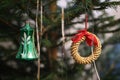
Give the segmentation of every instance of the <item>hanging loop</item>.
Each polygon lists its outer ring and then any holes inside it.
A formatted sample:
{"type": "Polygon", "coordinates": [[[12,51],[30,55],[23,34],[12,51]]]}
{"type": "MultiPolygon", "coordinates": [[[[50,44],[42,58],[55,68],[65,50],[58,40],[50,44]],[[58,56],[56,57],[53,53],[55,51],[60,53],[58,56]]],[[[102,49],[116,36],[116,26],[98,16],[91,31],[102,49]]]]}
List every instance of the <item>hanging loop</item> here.
{"type": "Polygon", "coordinates": [[[89,15],[85,14],[85,30],[87,30],[88,26],[88,16],[89,15]]]}

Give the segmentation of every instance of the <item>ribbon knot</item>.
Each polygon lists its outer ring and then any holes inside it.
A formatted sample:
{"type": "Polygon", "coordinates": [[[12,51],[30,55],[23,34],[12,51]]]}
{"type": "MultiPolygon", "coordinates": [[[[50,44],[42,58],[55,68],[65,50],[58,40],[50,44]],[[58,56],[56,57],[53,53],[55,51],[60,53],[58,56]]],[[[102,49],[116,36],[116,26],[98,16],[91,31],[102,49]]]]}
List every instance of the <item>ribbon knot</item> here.
{"type": "Polygon", "coordinates": [[[88,45],[89,46],[94,46],[92,45],[97,46],[98,44],[96,37],[85,30],[79,30],[77,34],[72,38],[72,40],[74,43],[78,42],[84,35],[86,38],[86,42],[88,45]]]}

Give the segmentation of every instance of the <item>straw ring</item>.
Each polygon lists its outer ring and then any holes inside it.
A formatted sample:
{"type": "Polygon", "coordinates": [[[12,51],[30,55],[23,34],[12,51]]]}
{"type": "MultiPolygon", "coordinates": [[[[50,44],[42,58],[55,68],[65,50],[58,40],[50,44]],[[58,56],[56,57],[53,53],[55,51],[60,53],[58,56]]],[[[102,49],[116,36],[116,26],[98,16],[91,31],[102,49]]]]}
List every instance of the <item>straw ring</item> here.
{"type": "Polygon", "coordinates": [[[90,34],[94,36],[97,40],[98,44],[96,47],[95,45],[93,49],[93,53],[92,53],[87,57],[83,57],[79,55],[80,53],[78,51],[79,46],[81,43],[81,42],[85,41],[86,37],[84,36],[77,42],[76,43],[72,43],[71,50],[71,54],[75,61],[80,64],[88,64],[94,61],[100,56],[101,52],[101,45],[100,41],[97,37],[97,36],[89,32],[90,34]]]}

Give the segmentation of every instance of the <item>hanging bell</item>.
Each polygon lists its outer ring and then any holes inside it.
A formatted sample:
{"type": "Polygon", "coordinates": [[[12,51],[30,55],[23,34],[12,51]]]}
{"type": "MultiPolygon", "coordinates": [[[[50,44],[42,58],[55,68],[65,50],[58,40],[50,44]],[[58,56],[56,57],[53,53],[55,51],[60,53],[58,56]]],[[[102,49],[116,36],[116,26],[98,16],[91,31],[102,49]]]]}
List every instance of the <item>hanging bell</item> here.
{"type": "Polygon", "coordinates": [[[20,31],[21,40],[20,47],[16,56],[17,59],[29,60],[33,60],[38,58],[37,52],[35,48],[34,39],[34,32],[33,28],[30,27],[29,23],[28,23],[20,30],[21,32],[20,31]]]}

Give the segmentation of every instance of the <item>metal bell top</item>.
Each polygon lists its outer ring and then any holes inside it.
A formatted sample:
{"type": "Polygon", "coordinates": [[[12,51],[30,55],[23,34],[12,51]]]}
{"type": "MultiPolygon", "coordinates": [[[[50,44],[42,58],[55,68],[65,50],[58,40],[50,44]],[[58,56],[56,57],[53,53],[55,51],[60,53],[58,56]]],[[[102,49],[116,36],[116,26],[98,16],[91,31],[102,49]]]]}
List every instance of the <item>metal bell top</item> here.
{"type": "Polygon", "coordinates": [[[33,28],[31,28],[28,22],[24,27],[19,30],[24,31],[33,31],[33,28]]]}
{"type": "Polygon", "coordinates": [[[35,48],[34,39],[34,32],[33,28],[31,28],[29,24],[27,24],[20,30],[21,32],[20,31],[21,41],[20,46],[18,52],[16,56],[17,59],[29,60],[33,60],[38,58],[37,52],[35,48]]]}

